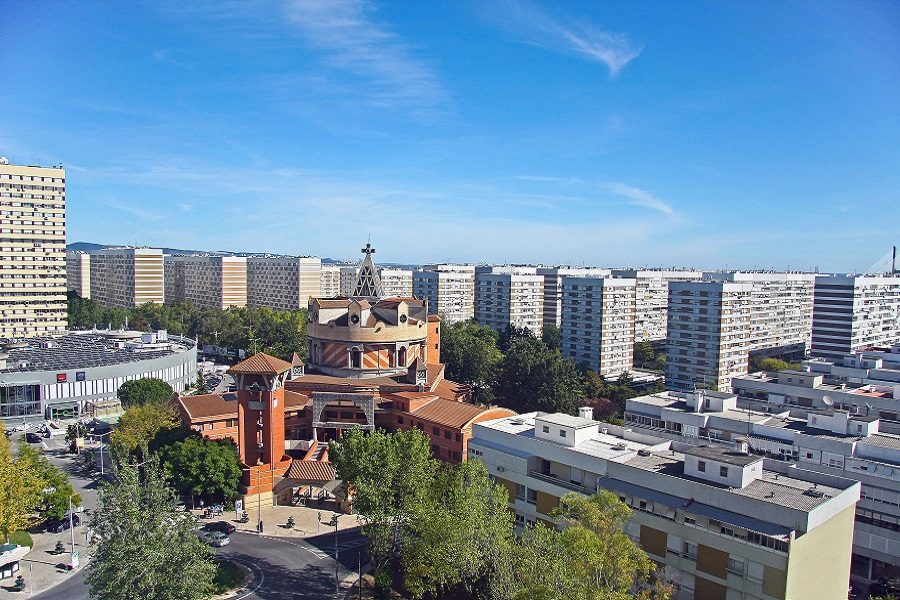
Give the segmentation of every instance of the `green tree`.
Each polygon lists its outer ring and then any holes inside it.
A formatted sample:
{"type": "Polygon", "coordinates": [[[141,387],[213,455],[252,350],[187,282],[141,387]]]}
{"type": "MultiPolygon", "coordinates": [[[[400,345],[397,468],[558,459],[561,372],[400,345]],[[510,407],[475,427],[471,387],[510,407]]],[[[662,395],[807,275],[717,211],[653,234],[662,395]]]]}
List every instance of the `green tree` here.
{"type": "Polygon", "coordinates": [[[505,554],[513,541],[512,516],[508,509],[509,496],[506,489],[491,480],[483,463],[476,459],[457,465],[447,466],[439,470],[424,502],[415,505],[409,528],[411,532],[404,540],[402,548],[402,563],[406,588],[415,599],[424,596],[436,597],[454,590],[462,590],[469,596],[492,574],[496,557],[505,554]]]}
{"type": "Polygon", "coordinates": [[[655,353],[652,346],[649,342],[638,342],[634,344],[633,359],[635,366],[648,367],[655,361],[655,353]]]}
{"type": "Polygon", "coordinates": [[[581,377],[574,363],[563,358],[559,351],[549,349],[539,340],[533,337],[522,336],[513,340],[509,350],[503,359],[495,390],[503,405],[522,412],[536,411],[574,413],[580,400],[584,395],[581,385],[581,377]]]}
{"type": "Polygon", "coordinates": [[[119,388],[117,392],[117,396],[123,408],[127,409],[136,406],[141,406],[156,403],[164,403],[169,401],[172,397],[174,392],[171,386],[164,381],[154,378],[144,378],[124,382],[119,388]]]}
{"type": "Polygon", "coordinates": [[[10,533],[27,528],[32,522],[32,513],[42,498],[44,483],[28,458],[21,453],[21,449],[27,447],[22,445],[18,456],[14,457],[8,440],[5,436],[0,439],[0,538],[8,540],[10,533]]]}
{"type": "Polygon", "coordinates": [[[157,437],[166,435],[173,430],[181,429],[173,409],[167,405],[159,404],[146,404],[132,407],[126,410],[120,418],[117,426],[110,435],[110,451],[113,458],[117,463],[126,463],[132,456],[139,462],[148,457],[151,449],[151,445],[157,437]]]}
{"type": "Polygon", "coordinates": [[[752,372],[762,371],[771,372],[776,372],[786,370],[798,370],[801,364],[786,361],[778,358],[769,357],[750,356],[750,366],[749,370],[752,372]]]}
{"type": "Polygon", "coordinates": [[[471,386],[474,401],[490,405],[494,399],[492,388],[495,382],[499,365],[503,357],[497,346],[499,337],[496,331],[488,327],[479,325],[472,320],[448,325],[441,323],[441,354],[446,370],[446,375],[448,379],[471,386]]]}
{"type": "Polygon", "coordinates": [[[160,448],[159,455],[174,487],[179,493],[192,496],[201,496],[208,500],[232,500],[237,494],[241,471],[237,450],[231,439],[219,440],[210,440],[195,434],[185,439],[160,448]]]}
{"type": "Polygon", "coordinates": [[[63,518],[70,505],[74,508],[81,504],[81,497],[74,490],[67,475],[53,464],[43,455],[32,447],[24,445],[19,450],[19,460],[26,464],[29,471],[35,474],[42,483],[42,490],[39,498],[32,508],[42,520],[63,518]]]}
{"type": "Polygon", "coordinates": [[[562,342],[561,331],[559,327],[552,325],[545,325],[542,330],[541,340],[550,350],[560,350],[562,342]]]}
{"type": "Polygon", "coordinates": [[[417,429],[389,433],[379,430],[366,434],[358,429],[351,429],[342,435],[339,444],[332,444],[329,455],[336,469],[338,477],[349,484],[352,491],[353,505],[362,522],[362,531],[368,542],[369,553],[375,565],[376,575],[390,572],[399,555],[401,541],[407,538],[413,521],[427,503],[437,469],[437,461],[431,456],[428,437],[417,429]]]}
{"type": "Polygon", "coordinates": [[[197,538],[195,520],[187,513],[177,510],[175,494],[166,485],[163,470],[153,460],[141,469],[131,466],[120,468],[116,482],[104,485],[99,492],[98,507],[90,519],[90,526],[98,540],[86,580],[90,588],[91,597],[100,600],[130,600],[136,598],[159,600],[203,600],[211,593],[216,567],[211,550],[197,538]]]}

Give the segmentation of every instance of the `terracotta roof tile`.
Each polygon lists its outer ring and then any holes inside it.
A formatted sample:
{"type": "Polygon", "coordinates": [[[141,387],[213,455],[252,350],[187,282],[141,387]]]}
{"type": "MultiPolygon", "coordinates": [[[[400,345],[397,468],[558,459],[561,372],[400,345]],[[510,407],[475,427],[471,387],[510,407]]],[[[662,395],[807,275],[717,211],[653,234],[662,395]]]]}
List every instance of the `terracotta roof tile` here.
{"type": "Polygon", "coordinates": [[[437,315],[431,314],[429,315],[428,316],[428,322],[440,322],[441,320],[439,316],[437,315]]]}
{"type": "Polygon", "coordinates": [[[336,479],[336,470],[330,463],[318,461],[306,460],[294,460],[284,475],[286,478],[315,483],[326,483],[336,479]]]}
{"type": "Polygon", "coordinates": [[[411,412],[413,416],[438,424],[459,429],[463,428],[474,418],[490,409],[472,404],[438,398],[411,412]]]}
{"type": "Polygon", "coordinates": [[[304,366],[304,362],[302,360],[296,352],[293,352],[290,361],[292,366],[304,366]]]}
{"type": "Polygon", "coordinates": [[[285,404],[286,408],[294,408],[306,406],[310,403],[310,399],[307,395],[297,392],[289,390],[285,390],[285,404]]]}
{"type": "Polygon", "coordinates": [[[264,353],[257,353],[234,365],[226,371],[230,374],[251,374],[278,375],[290,369],[291,364],[283,360],[264,353]]]}
{"type": "Polygon", "coordinates": [[[204,395],[181,396],[177,399],[191,420],[198,419],[206,419],[218,417],[225,418],[237,418],[238,404],[236,400],[226,400],[219,394],[202,394],[204,395]]]}

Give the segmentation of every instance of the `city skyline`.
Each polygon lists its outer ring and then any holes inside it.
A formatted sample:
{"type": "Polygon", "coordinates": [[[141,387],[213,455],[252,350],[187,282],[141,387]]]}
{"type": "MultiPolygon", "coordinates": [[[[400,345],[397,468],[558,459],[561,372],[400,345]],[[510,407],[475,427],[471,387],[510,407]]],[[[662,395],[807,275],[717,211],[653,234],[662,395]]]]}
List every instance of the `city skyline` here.
{"type": "Polygon", "coordinates": [[[10,3],[0,30],[0,49],[12,57],[0,121],[0,153],[20,164],[63,162],[67,170],[69,241],[302,254],[357,260],[352,252],[369,233],[379,249],[378,262],[441,261],[812,269],[861,272],[890,250],[892,229],[871,225],[899,217],[900,120],[891,100],[900,86],[897,67],[899,8],[886,3],[768,5],[764,12],[749,6],[694,3],[689,11],[662,4],[392,4],[323,2],[207,5],[129,4],[110,12],[102,3],[10,3]]]}

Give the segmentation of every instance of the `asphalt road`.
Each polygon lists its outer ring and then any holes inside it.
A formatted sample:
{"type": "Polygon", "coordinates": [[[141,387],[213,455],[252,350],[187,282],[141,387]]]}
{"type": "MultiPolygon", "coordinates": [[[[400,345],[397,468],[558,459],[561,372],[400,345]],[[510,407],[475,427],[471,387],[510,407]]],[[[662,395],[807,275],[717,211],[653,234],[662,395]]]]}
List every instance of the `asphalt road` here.
{"type": "MultiPolygon", "coordinates": [[[[335,600],[335,537],[333,532],[305,539],[294,538],[286,539],[237,532],[230,536],[231,544],[218,550],[218,554],[241,563],[251,569],[254,577],[247,591],[234,600],[335,600]]],[[[338,578],[342,579],[357,571],[361,553],[362,563],[366,563],[364,540],[358,529],[348,529],[337,533],[337,548],[339,560],[338,578]]],[[[90,600],[90,595],[84,580],[85,572],[83,568],[56,586],[32,598],[43,600],[90,600]]],[[[70,471],[72,484],[82,496],[86,507],[92,509],[97,504],[94,482],[76,471],[70,461],[50,455],[51,461],[70,471]]]]}
{"type": "MultiPolygon", "coordinates": [[[[232,559],[250,568],[254,576],[248,591],[237,597],[241,600],[335,600],[335,585],[334,536],[325,534],[303,541],[286,540],[264,537],[249,533],[236,533],[231,535],[231,544],[219,550],[218,555],[232,559]]],[[[357,569],[359,553],[364,552],[363,540],[357,530],[346,530],[338,534],[338,548],[340,564],[338,577],[342,579],[357,569]]],[[[83,569],[59,585],[33,598],[41,600],[89,600],[90,596],[84,580],[83,569]]]]}

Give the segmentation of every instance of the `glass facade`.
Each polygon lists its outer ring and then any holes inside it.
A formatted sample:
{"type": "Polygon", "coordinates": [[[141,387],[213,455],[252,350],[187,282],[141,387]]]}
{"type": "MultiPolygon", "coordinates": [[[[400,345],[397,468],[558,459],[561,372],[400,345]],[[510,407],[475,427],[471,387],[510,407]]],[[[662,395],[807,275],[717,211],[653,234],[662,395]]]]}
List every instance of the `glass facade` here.
{"type": "Polygon", "coordinates": [[[27,385],[0,386],[0,418],[39,416],[42,415],[39,389],[38,385],[27,385]]]}

